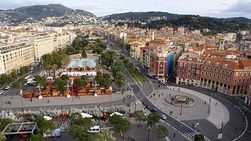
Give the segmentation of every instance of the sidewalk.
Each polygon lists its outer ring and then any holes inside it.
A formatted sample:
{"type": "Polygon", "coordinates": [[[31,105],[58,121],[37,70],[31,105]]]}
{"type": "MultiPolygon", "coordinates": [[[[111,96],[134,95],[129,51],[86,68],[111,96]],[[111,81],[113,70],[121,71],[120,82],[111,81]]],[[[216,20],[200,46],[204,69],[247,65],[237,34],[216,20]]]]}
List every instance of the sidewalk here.
{"type": "Polygon", "coordinates": [[[114,94],[113,95],[101,96],[94,97],[94,96],[73,97],[68,98],[64,97],[46,97],[42,99],[33,98],[32,100],[30,99],[26,99],[20,96],[9,96],[1,97],[0,102],[1,107],[0,109],[6,109],[25,108],[39,107],[50,106],[63,106],[72,105],[98,104],[110,102],[114,102],[122,100],[124,97],[124,95],[114,94]]]}

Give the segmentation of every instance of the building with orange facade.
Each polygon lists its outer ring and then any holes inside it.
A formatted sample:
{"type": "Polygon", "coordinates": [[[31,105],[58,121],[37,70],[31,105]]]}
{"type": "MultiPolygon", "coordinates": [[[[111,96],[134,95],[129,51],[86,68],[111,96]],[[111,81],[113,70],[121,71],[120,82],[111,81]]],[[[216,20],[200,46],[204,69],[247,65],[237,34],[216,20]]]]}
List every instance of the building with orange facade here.
{"type": "Polygon", "coordinates": [[[214,90],[225,94],[234,95],[246,95],[248,90],[248,86],[251,79],[251,60],[245,59],[247,58],[242,57],[242,52],[235,50],[220,50],[216,47],[202,47],[200,51],[194,52],[196,51],[189,51],[183,54],[179,59],[176,68],[177,69],[176,74],[176,83],[178,84],[193,85],[214,90]]]}

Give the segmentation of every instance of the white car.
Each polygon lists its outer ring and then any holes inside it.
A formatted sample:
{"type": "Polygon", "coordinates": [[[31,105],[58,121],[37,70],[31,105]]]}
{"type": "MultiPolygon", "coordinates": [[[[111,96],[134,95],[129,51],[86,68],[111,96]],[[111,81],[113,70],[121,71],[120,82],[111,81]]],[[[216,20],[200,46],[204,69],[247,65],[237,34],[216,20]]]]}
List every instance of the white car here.
{"type": "Polygon", "coordinates": [[[9,90],[10,86],[7,86],[3,89],[8,90],[9,90]]]}
{"type": "Polygon", "coordinates": [[[0,90],[0,95],[4,94],[4,91],[2,90],[0,90]]]}
{"type": "Polygon", "coordinates": [[[167,137],[165,137],[165,141],[169,141],[171,140],[167,137]]]}
{"type": "Polygon", "coordinates": [[[160,117],[164,120],[168,119],[167,118],[167,116],[163,114],[162,113],[162,117],[160,117]]]}
{"type": "Polygon", "coordinates": [[[91,127],[88,131],[90,133],[99,133],[101,131],[100,126],[95,126],[91,127]]]}

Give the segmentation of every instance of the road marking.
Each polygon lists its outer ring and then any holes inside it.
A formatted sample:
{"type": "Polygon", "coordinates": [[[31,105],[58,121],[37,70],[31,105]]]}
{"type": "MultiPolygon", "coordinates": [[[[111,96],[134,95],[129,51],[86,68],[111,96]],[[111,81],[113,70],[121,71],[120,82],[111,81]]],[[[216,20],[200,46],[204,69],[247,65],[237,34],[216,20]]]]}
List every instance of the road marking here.
{"type": "Polygon", "coordinates": [[[245,118],[245,121],[246,125],[244,130],[239,136],[232,140],[232,141],[236,141],[239,140],[243,135],[244,137],[244,135],[246,132],[248,128],[248,123],[249,125],[247,117],[240,108],[239,106],[238,108],[242,114],[245,118]]]}

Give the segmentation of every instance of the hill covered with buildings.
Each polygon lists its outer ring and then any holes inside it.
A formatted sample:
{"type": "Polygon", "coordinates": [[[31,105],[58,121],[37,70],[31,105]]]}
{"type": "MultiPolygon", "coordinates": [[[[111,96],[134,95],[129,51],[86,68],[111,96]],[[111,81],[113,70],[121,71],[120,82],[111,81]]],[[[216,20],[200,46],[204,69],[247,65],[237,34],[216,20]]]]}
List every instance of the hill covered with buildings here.
{"type": "Polygon", "coordinates": [[[93,21],[93,23],[96,19],[96,17],[94,14],[87,11],[77,9],[75,10],[72,9],[64,6],[60,4],[51,4],[47,5],[39,5],[27,6],[14,9],[6,10],[1,10],[0,13],[0,23],[5,24],[14,24],[25,23],[38,22],[42,21],[48,24],[57,25],[70,23],[74,23],[93,21]]]}
{"type": "Polygon", "coordinates": [[[123,13],[110,15],[103,17],[102,16],[102,20],[107,21],[112,23],[116,23],[119,25],[128,24],[129,26],[133,26],[145,28],[159,28],[157,29],[167,26],[175,26],[177,27],[182,26],[187,27],[191,29],[208,29],[212,32],[210,33],[227,32],[235,32],[241,30],[246,30],[251,28],[251,20],[246,18],[241,17],[229,18],[222,18],[204,17],[197,15],[185,15],[173,14],[166,12],[130,12],[126,13],[123,13]]]}

